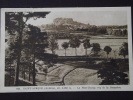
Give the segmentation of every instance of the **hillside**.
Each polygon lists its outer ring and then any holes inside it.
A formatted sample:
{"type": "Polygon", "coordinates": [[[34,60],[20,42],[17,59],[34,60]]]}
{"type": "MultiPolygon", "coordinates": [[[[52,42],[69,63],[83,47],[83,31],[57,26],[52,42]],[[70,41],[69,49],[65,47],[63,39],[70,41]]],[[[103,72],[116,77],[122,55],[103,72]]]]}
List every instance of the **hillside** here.
{"type": "Polygon", "coordinates": [[[40,27],[42,31],[49,30],[54,30],[59,31],[63,30],[66,31],[77,30],[79,28],[86,29],[89,25],[79,22],[75,21],[71,18],[57,18],[55,19],[54,19],[52,24],[48,24],[39,26],[40,27]]]}
{"type": "Polygon", "coordinates": [[[106,35],[102,38],[114,38],[127,37],[128,32],[127,29],[127,25],[110,25],[98,26],[94,25],[86,24],[79,22],[76,21],[71,18],[55,18],[52,23],[53,24],[48,24],[44,25],[44,24],[38,27],[40,28],[42,32],[46,32],[49,34],[47,35],[56,34],[57,37],[62,39],[66,39],[70,37],[71,35],[75,35],[79,37],[80,38],[84,38],[89,37],[89,38],[93,36],[101,36],[106,35]]]}

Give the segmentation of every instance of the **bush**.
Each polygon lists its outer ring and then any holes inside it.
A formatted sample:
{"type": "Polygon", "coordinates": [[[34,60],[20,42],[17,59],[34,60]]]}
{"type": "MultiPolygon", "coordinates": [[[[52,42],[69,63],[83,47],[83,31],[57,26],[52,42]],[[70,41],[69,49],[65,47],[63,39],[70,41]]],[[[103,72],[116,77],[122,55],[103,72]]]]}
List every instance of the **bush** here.
{"type": "Polygon", "coordinates": [[[104,85],[121,85],[128,84],[128,77],[127,79],[128,75],[126,73],[122,72],[119,70],[119,66],[117,64],[116,60],[113,59],[109,62],[105,62],[102,67],[97,73],[98,73],[98,78],[99,76],[102,80],[103,79],[101,83],[99,84],[104,85]]]}

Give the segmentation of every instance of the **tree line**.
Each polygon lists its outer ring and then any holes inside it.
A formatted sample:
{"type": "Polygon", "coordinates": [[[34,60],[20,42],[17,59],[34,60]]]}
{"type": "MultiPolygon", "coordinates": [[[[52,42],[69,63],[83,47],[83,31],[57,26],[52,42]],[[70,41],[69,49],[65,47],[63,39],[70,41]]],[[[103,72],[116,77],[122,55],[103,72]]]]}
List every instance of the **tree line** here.
{"type": "MultiPolygon", "coordinates": [[[[65,50],[65,57],[66,55],[66,51],[68,47],[75,48],[75,54],[77,57],[77,47],[78,49],[82,42],[85,50],[85,54],[87,57],[87,49],[92,47],[91,51],[95,54],[93,55],[97,55],[98,53],[99,51],[100,53],[101,48],[99,43],[92,43],[91,45],[90,40],[89,38],[86,38],[81,41],[78,37],[74,36],[72,36],[69,40],[69,42],[66,42],[62,43],[62,46],[65,50]]],[[[128,43],[127,42],[123,42],[123,43],[119,49],[119,55],[122,55],[125,59],[126,55],[128,55],[128,43]]],[[[112,50],[113,49],[109,46],[105,46],[103,50],[106,52],[107,56],[108,59],[108,55],[112,50]]],[[[115,54],[115,51],[114,52],[115,54]]]]}

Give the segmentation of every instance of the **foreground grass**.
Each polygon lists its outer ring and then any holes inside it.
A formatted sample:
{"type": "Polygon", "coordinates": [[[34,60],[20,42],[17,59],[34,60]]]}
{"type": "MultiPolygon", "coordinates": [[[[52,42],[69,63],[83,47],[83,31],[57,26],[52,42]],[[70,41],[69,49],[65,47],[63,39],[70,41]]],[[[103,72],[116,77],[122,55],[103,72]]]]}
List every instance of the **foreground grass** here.
{"type": "Polygon", "coordinates": [[[70,62],[65,62],[59,67],[56,66],[56,68],[52,70],[51,70],[46,74],[48,75],[38,75],[37,81],[38,79],[37,85],[56,85],[54,84],[59,85],[98,85],[101,81],[101,80],[97,78],[97,73],[98,69],[94,68],[95,69],[89,68],[91,69],[87,68],[87,63],[84,61],[80,62],[82,61],[74,61],[76,62],[68,61],[70,62]]]}
{"type": "Polygon", "coordinates": [[[97,78],[97,70],[88,69],[84,68],[78,68],[76,69],[68,75],[66,76],[65,80],[65,84],[68,85],[100,85],[98,84],[102,81],[101,80],[100,78],[97,78]]]}
{"type": "MultiPolygon", "coordinates": [[[[100,61],[69,61],[59,62],[52,67],[49,68],[47,73],[41,72],[36,74],[36,85],[39,86],[49,86],[72,85],[99,85],[102,81],[100,77],[99,79],[97,73],[103,66],[106,67],[104,64],[105,61],[100,60],[100,61]]],[[[117,59],[116,62],[119,67],[119,69],[118,70],[125,73],[129,73],[129,69],[128,60],[117,59]]],[[[27,84],[23,82],[22,86],[28,86],[27,84]]],[[[12,84],[9,82],[8,82],[8,84],[12,84]]],[[[7,76],[6,79],[7,80],[8,80],[7,76]]],[[[108,62],[107,60],[106,62],[108,62]]],[[[113,64],[112,65],[113,67],[113,64]]]]}

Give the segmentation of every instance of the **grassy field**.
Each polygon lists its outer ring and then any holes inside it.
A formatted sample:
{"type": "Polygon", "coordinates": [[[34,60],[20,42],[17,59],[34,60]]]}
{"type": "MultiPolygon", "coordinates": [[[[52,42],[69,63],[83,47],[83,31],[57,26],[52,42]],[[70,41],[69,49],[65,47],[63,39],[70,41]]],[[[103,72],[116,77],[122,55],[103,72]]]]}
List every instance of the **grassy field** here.
{"type": "MultiPolygon", "coordinates": [[[[36,74],[36,85],[39,86],[52,86],[69,85],[99,85],[102,81],[102,79],[100,78],[98,78],[98,76],[97,72],[102,68],[103,68],[104,61],[102,60],[95,60],[94,63],[92,63],[89,61],[68,61],[60,62],[56,63],[53,67],[48,68],[48,69],[47,73],[46,73],[42,71],[38,71],[36,74]]],[[[124,60],[120,59],[117,59],[116,62],[119,67],[118,71],[120,71],[128,74],[129,75],[128,59],[124,60]]],[[[28,80],[24,80],[23,82],[21,79],[20,86],[28,86],[30,85],[28,82],[27,84],[25,83],[29,81],[28,80]]],[[[12,86],[13,86],[13,78],[11,83],[9,83],[9,80],[9,76],[6,76],[6,86],[9,86],[9,84],[12,86]]],[[[28,74],[26,76],[27,78],[25,79],[28,79],[28,74]]],[[[31,86],[32,84],[32,80],[31,82],[31,86]]],[[[128,77],[129,79],[129,76],[128,77]]]]}
{"type": "Polygon", "coordinates": [[[74,62],[70,61],[66,61],[68,62],[63,62],[62,65],[58,66],[58,64],[50,69],[49,70],[47,74],[48,75],[42,75],[44,74],[40,75],[38,74],[37,78],[36,76],[37,84],[38,85],[98,85],[101,81],[101,79],[97,77],[97,72],[99,68],[98,68],[94,66],[96,68],[90,67],[92,68],[89,68],[87,63],[84,61],[72,61],[74,62]]]}
{"type": "MultiPolygon", "coordinates": [[[[66,62],[61,62],[56,64],[52,67],[48,69],[48,71],[47,75],[42,74],[42,75],[37,74],[39,75],[36,78],[36,79],[38,82],[37,81],[37,85],[43,85],[41,86],[50,85],[99,85],[102,81],[102,79],[100,78],[98,78],[97,71],[99,71],[102,67],[103,69],[103,62],[105,61],[93,61],[96,63],[91,63],[88,61],[89,62],[83,61],[64,61],[66,62]]],[[[116,61],[119,67],[119,71],[129,74],[129,68],[128,61],[127,60],[123,60],[120,59],[116,60],[116,61]]],[[[129,79],[129,76],[128,77],[129,79]]]]}
{"type": "Polygon", "coordinates": [[[97,70],[84,68],[78,68],[76,69],[67,76],[66,76],[65,80],[65,84],[68,85],[99,85],[99,84],[101,81],[101,79],[97,77],[97,70]]]}

